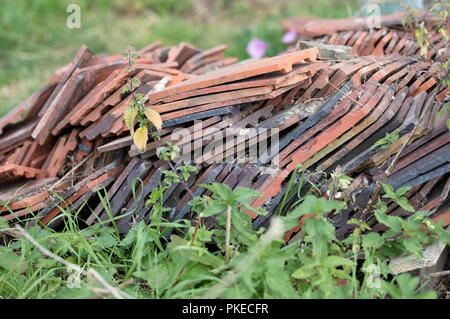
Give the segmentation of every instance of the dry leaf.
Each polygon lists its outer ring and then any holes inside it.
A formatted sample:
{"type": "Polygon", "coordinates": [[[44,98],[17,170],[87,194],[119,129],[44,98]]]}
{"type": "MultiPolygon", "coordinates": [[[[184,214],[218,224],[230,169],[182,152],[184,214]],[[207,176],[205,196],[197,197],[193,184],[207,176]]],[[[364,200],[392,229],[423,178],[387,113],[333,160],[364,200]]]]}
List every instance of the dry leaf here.
{"type": "Polygon", "coordinates": [[[124,112],[124,116],[125,122],[132,135],[134,134],[134,125],[135,119],[137,115],[137,108],[132,107],[128,107],[124,112]]]}
{"type": "Polygon", "coordinates": [[[141,151],[145,150],[148,138],[148,131],[146,127],[142,127],[138,128],[133,136],[133,139],[135,144],[141,151]]]}
{"type": "Polygon", "coordinates": [[[159,113],[152,109],[147,108],[145,112],[146,117],[150,120],[157,129],[158,130],[160,130],[162,127],[162,121],[161,117],[159,113]]]}

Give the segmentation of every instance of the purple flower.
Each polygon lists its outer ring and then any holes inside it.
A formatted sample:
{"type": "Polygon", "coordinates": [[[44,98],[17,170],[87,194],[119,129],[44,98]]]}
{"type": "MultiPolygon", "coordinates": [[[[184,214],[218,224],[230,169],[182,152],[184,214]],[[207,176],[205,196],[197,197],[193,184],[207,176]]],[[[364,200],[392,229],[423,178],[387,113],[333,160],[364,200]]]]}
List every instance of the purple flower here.
{"type": "Polygon", "coordinates": [[[292,43],[296,40],[297,36],[297,34],[296,30],[292,29],[288,31],[283,35],[282,40],[283,43],[288,44],[292,43]]]}
{"type": "Polygon", "coordinates": [[[251,58],[260,58],[264,56],[267,48],[269,46],[265,42],[258,38],[254,38],[248,43],[247,48],[247,52],[251,58]]]}

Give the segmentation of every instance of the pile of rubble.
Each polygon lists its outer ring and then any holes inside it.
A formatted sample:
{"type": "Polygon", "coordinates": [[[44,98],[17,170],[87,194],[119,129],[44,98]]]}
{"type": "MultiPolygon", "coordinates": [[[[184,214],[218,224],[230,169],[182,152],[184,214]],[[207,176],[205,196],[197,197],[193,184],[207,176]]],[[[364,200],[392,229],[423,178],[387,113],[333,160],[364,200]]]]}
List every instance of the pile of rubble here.
{"type": "MultiPolygon", "coordinates": [[[[389,29],[395,18],[383,18],[381,30],[367,31],[356,21],[321,22],[290,19],[283,22],[284,27],[333,44],[352,45],[354,55],[345,60],[326,60],[325,56],[335,52],[334,47],[322,44],[305,49],[293,48],[275,57],[243,61],[224,57],[225,45],[204,51],[187,44],[162,48],[158,42],[141,50],[133,72],[142,84],[136,91],[148,97],[147,106],[161,114],[163,126],[159,143],[150,136],[144,152],[136,148],[124,122],[123,113],[132,96],[122,91],[129,73],[123,69],[127,62],[120,56],[97,57],[84,46],[70,65],[58,71],[46,86],[34,94],[0,120],[0,197],[6,204],[1,207],[0,217],[14,224],[35,215],[40,224],[55,228],[63,222],[62,209],[68,208],[88,225],[114,217],[119,231],[125,234],[138,220],[148,221],[153,207],[144,205],[145,199],[161,182],[162,172],[170,166],[156,156],[160,144],[171,140],[181,148],[180,158],[197,166],[186,183],[173,184],[164,192],[164,206],[171,209],[168,219],[192,218],[190,205],[191,195],[200,196],[210,193],[199,185],[215,181],[232,187],[250,187],[262,193],[251,205],[267,208],[269,215],[258,216],[249,211],[255,229],[267,225],[271,216],[281,210],[286,211],[306,192],[311,190],[326,197],[331,173],[336,170],[354,178],[346,191],[355,198],[354,204],[340,214],[331,216],[341,239],[351,230],[347,220],[361,213],[356,207],[364,208],[392,160],[405,141],[409,142],[401,153],[386,182],[395,188],[410,186],[411,190],[405,195],[416,209],[428,210],[432,220],[444,219],[446,226],[450,221],[450,212],[448,208],[450,135],[446,126],[448,111],[436,121],[436,115],[448,98],[450,88],[440,85],[447,71],[434,63],[440,43],[424,62],[409,42],[411,35],[407,30],[389,29]],[[374,147],[375,142],[392,132],[398,132],[399,139],[387,148],[374,147]],[[291,174],[295,171],[298,175],[292,180],[299,191],[286,194],[291,174]],[[304,170],[306,179],[322,187],[314,189],[299,176],[304,170]],[[109,201],[108,212],[99,198],[99,193],[109,201]]],[[[388,213],[399,216],[411,214],[389,202],[388,213]]],[[[377,230],[383,230],[383,225],[367,220],[377,230]]],[[[302,220],[299,226],[287,234],[286,239],[301,228],[302,220]]]]}

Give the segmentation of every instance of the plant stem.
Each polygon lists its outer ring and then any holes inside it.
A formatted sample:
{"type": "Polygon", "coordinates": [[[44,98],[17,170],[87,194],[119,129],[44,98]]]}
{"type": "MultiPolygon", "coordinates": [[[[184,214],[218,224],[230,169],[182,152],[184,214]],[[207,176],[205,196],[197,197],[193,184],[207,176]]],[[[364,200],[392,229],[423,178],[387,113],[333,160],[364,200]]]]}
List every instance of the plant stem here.
{"type": "Polygon", "coordinates": [[[204,213],[200,213],[199,218],[198,216],[197,224],[195,228],[193,236],[191,241],[191,245],[193,245],[199,226],[200,225],[203,214],[204,213]]]}
{"type": "MultiPolygon", "coordinates": [[[[199,218],[198,216],[197,224],[195,228],[191,242],[191,245],[193,245],[198,229],[200,225],[203,214],[204,213],[200,213],[199,218]]],[[[184,267],[182,267],[179,272],[177,276],[177,279],[174,284],[174,286],[178,284],[179,280],[178,279],[180,277],[184,270],[184,267]]]]}
{"type": "Polygon", "coordinates": [[[268,230],[265,234],[262,235],[260,239],[249,253],[231,270],[224,277],[219,283],[209,289],[201,298],[208,299],[214,299],[219,297],[231,286],[249,269],[268,246],[275,240],[279,240],[283,233],[283,223],[279,217],[275,217],[272,221],[268,230]]]}
{"type": "Polygon", "coordinates": [[[225,244],[225,263],[227,264],[229,263],[230,253],[230,243],[231,223],[231,206],[229,205],[227,206],[226,215],[226,225],[225,244]]]}
{"type": "MultiPolygon", "coordinates": [[[[189,187],[184,179],[179,175],[178,174],[175,168],[169,159],[168,161],[167,161],[173,172],[179,176],[180,178],[180,180],[183,185],[192,198],[196,197],[195,196],[189,187]]],[[[157,138],[157,146],[159,149],[159,141],[157,138]]]]}

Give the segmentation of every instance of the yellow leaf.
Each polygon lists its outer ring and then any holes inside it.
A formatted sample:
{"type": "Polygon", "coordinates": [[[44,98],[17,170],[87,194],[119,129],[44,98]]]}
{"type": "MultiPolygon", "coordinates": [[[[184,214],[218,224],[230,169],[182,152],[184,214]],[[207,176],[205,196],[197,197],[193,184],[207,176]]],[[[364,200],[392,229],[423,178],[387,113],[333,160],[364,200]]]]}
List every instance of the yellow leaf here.
{"type": "Polygon", "coordinates": [[[134,122],[137,115],[137,108],[132,107],[128,107],[124,112],[124,116],[125,122],[132,135],[134,134],[134,122]]]}
{"type": "Polygon", "coordinates": [[[147,128],[145,127],[142,127],[138,128],[133,136],[133,139],[135,144],[141,151],[145,150],[148,138],[147,134],[148,134],[147,128]]]}
{"type": "Polygon", "coordinates": [[[146,117],[150,120],[157,129],[158,130],[160,130],[162,127],[162,121],[161,117],[159,113],[152,109],[147,108],[145,112],[146,117]]]}

